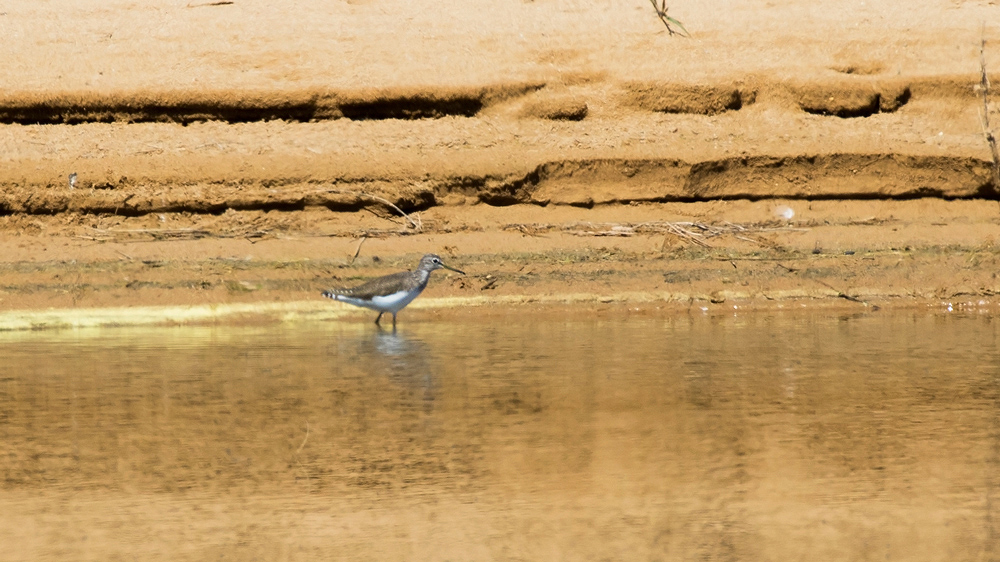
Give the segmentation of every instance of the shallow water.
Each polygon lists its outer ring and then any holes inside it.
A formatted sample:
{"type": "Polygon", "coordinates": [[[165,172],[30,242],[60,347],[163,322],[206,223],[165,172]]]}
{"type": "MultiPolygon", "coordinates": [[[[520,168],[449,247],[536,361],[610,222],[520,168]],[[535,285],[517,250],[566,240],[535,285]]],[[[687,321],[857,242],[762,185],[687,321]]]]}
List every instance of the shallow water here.
{"type": "Polygon", "coordinates": [[[393,334],[366,324],[324,323],[254,327],[122,329],[0,334],[0,560],[209,560],[886,560],[976,560],[1000,557],[1000,354],[997,318],[988,315],[862,314],[761,314],[731,317],[674,316],[663,318],[524,315],[514,311],[476,320],[414,321],[393,334]]]}

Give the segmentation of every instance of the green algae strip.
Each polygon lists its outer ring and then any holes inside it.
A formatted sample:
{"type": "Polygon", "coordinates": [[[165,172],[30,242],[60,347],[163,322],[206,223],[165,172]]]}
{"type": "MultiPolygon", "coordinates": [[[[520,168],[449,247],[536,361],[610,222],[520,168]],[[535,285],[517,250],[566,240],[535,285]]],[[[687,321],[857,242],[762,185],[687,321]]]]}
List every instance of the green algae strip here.
{"type": "MultiPolygon", "coordinates": [[[[0,332],[105,327],[191,325],[222,323],[268,323],[275,322],[356,320],[372,312],[351,305],[323,300],[272,302],[229,303],[194,305],[48,309],[44,310],[17,310],[0,312],[0,332]]],[[[849,303],[836,291],[785,290],[753,294],[740,291],[720,291],[708,295],[662,292],[622,292],[610,294],[570,293],[543,295],[512,295],[430,298],[419,299],[407,307],[408,310],[495,306],[601,304],[658,304],[675,307],[696,306],[706,309],[741,308],[748,305],[755,309],[774,307],[783,308],[785,304],[797,303],[804,306],[843,306],[869,308],[869,303],[856,299],[849,303]]],[[[884,306],[891,300],[900,306],[940,305],[948,307],[951,303],[935,299],[915,299],[902,294],[859,290],[858,293],[884,306]]],[[[997,304],[991,299],[976,302],[980,308],[997,304]]]]}
{"type": "Polygon", "coordinates": [[[291,302],[287,303],[245,303],[178,306],[149,306],[98,308],[75,308],[0,312],[0,331],[12,331],[122,326],[176,325],[198,324],[232,321],[240,319],[279,320],[291,320],[297,317],[313,317],[321,319],[335,319],[346,315],[348,311],[311,302],[291,302]]]}
{"type": "MultiPolygon", "coordinates": [[[[300,320],[337,320],[356,317],[369,311],[341,303],[317,300],[274,303],[244,303],[171,306],[146,306],[99,308],[76,308],[33,310],[17,310],[0,312],[0,331],[15,331],[122,326],[187,325],[235,321],[284,322],[300,320]]],[[[597,303],[624,302],[677,301],[678,295],[629,294],[603,295],[582,293],[578,294],[527,296],[454,297],[421,299],[410,305],[408,309],[425,309],[496,305],[597,303]]]]}

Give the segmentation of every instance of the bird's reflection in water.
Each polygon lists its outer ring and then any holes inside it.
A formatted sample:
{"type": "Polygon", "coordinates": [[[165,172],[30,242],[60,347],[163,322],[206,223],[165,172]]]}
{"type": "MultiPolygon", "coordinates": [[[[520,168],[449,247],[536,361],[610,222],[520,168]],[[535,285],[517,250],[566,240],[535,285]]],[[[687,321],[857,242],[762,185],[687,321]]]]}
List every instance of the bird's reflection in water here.
{"type": "Polygon", "coordinates": [[[430,359],[432,354],[428,344],[415,336],[392,329],[380,329],[362,339],[360,349],[361,353],[369,357],[370,374],[385,377],[397,385],[407,390],[423,401],[423,410],[431,411],[435,397],[435,385],[434,368],[430,359]]]}

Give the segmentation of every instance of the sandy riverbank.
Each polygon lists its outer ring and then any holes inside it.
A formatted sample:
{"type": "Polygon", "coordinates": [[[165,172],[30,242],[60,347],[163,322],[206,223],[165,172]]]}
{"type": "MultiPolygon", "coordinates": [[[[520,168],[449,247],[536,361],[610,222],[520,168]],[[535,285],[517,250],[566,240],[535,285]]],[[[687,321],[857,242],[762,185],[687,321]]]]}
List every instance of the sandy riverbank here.
{"type": "Polygon", "coordinates": [[[997,270],[1000,204],[980,121],[982,102],[977,92],[980,38],[987,37],[987,68],[1000,68],[993,41],[999,39],[990,2],[922,2],[899,9],[853,2],[672,5],[672,13],[693,33],[690,39],[671,37],[644,3],[513,2],[489,7],[433,3],[347,2],[304,7],[290,2],[239,2],[223,4],[59,2],[14,4],[0,18],[13,39],[7,48],[13,64],[0,72],[0,154],[0,311],[151,306],[242,306],[316,301],[319,290],[410,267],[423,252],[438,252],[471,274],[466,277],[436,275],[427,297],[504,303],[587,295],[589,300],[757,306],[780,302],[844,301],[861,306],[959,302],[991,304],[999,289],[997,270]]]}

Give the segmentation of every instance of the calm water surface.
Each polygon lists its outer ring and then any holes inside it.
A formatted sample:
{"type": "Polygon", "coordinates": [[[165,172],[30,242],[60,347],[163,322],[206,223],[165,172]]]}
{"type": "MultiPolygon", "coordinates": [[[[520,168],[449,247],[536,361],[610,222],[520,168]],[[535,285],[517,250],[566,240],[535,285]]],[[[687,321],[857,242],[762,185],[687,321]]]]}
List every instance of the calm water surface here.
{"type": "Polygon", "coordinates": [[[403,323],[396,335],[367,324],[320,323],[258,327],[124,329],[0,335],[0,560],[932,560],[994,560],[1000,557],[1000,321],[992,316],[901,314],[762,314],[739,317],[587,317],[525,316],[514,312],[485,319],[403,323]]]}

